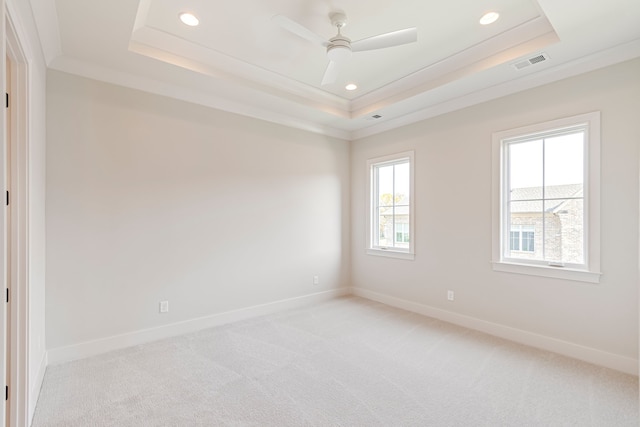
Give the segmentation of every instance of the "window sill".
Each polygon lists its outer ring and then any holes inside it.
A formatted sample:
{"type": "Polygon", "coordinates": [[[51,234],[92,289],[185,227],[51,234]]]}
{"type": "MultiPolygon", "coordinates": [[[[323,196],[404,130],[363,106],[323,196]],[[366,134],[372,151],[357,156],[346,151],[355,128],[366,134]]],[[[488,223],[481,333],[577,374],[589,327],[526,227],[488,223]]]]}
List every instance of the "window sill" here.
{"type": "Polygon", "coordinates": [[[366,254],[371,255],[392,258],[410,260],[415,260],[415,254],[407,252],[390,250],[389,249],[385,250],[381,249],[367,249],[366,254]]]}
{"type": "Polygon", "coordinates": [[[592,283],[599,283],[600,277],[602,273],[583,270],[572,269],[561,267],[543,266],[522,264],[507,262],[493,262],[493,270],[496,271],[520,274],[547,277],[568,280],[578,281],[592,283]]]}

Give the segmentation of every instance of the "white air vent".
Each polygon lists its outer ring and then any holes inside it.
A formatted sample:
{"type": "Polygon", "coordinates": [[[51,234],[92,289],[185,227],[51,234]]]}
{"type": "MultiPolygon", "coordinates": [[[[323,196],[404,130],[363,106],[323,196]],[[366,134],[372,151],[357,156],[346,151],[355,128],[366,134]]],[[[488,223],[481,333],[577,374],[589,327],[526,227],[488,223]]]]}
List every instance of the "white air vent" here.
{"type": "Polygon", "coordinates": [[[543,62],[549,59],[549,56],[545,53],[541,53],[537,55],[527,59],[517,62],[511,65],[517,70],[520,70],[530,66],[533,65],[543,62]]]}

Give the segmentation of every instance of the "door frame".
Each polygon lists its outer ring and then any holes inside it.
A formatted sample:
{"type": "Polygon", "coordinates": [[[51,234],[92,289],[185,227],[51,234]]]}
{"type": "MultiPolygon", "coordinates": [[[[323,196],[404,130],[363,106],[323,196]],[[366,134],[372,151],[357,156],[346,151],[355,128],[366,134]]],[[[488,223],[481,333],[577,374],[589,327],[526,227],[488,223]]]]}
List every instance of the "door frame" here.
{"type": "MultiPolygon", "coordinates": [[[[19,29],[14,22],[10,8],[3,2],[4,45],[2,55],[2,68],[6,68],[6,58],[10,58],[11,68],[11,76],[10,87],[7,87],[7,78],[2,79],[6,92],[11,94],[10,136],[7,141],[6,134],[3,129],[2,155],[3,159],[2,167],[10,163],[10,196],[11,228],[9,233],[4,232],[2,237],[3,261],[0,265],[10,268],[12,282],[4,286],[9,285],[11,309],[8,334],[2,340],[4,349],[2,353],[3,379],[5,375],[6,356],[11,360],[8,382],[11,386],[9,392],[10,426],[25,426],[29,424],[29,258],[29,192],[29,112],[29,62],[22,45],[19,29]],[[11,265],[6,265],[6,250],[11,252],[11,265]],[[6,354],[6,340],[10,340],[10,354],[6,354]],[[9,144],[10,158],[5,158],[7,150],[9,144]]],[[[2,304],[3,323],[2,334],[6,332],[6,304],[2,304]]],[[[3,223],[5,223],[6,209],[1,209],[3,223]]],[[[2,181],[4,188],[8,187],[3,174],[2,181]]],[[[5,419],[3,406],[2,424],[5,419]]]]}

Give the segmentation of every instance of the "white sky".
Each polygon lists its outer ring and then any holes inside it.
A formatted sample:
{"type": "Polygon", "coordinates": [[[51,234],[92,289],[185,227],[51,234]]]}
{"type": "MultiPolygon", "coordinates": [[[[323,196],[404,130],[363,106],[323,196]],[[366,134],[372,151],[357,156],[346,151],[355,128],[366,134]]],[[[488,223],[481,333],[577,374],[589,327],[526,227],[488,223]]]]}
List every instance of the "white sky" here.
{"type": "MultiPolygon", "coordinates": [[[[408,198],[410,194],[409,189],[410,182],[409,177],[410,168],[408,163],[395,165],[395,195],[402,195],[408,198]]],[[[379,170],[379,194],[393,194],[393,173],[394,165],[381,167],[379,170]]]]}
{"type": "MultiPolygon", "coordinates": [[[[584,176],[583,167],[583,132],[579,133],[549,138],[546,138],[544,146],[544,182],[545,186],[583,183],[584,176]]],[[[512,143],[509,148],[510,164],[510,188],[538,187],[543,185],[543,140],[536,140],[519,143],[512,143]]]]}

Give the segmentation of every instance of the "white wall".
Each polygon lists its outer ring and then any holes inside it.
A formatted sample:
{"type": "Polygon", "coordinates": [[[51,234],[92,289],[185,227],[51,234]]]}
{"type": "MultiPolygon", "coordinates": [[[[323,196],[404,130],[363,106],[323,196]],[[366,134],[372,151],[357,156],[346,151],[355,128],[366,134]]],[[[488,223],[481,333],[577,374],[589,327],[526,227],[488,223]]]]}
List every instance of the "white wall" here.
{"type": "Polygon", "coordinates": [[[49,70],[47,85],[47,279],[46,300],[47,348],[52,349],[266,303],[349,286],[349,143],[199,106],[49,70]],[[159,314],[158,302],[169,300],[169,314],[159,314]],[[320,285],[312,285],[314,274],[320,277],[320,285]]]}
{"type": "Polygon", "coordinates": [[[10,12],[10,17],[16,27],[18,37],[27,58],[29,74],[28,91],[29,96],[28,145],[29,158],[28,183],[29,200],[28,225],[29,246],[27,280],[29,301],[29,336],[28,385],[30,394],[29,399],[29,416],[33,416],[45,368],[45,212],[45,196],[46,106],[46,66],[41,48],[37,31],[28,1],[6,0],[6,4],[10,12]]]}
{"type": "Polygon", "coordinates": [[[635,360],[638,353],[638,167],[640,132],[640,60],[635,60],[496,100],[353,142],[351,154],[352,196],[352,283],[355,288],[497,324],[635,360]],[[602,280],[596,285],[579,282],[494,272],[491,266],[491,136],[494,132],[598,110],[602,112],[602,280]],[[365,255],[367,158],[415,149],[416,256],[413,262],[365,255]],[[446,300],[447,289],[455,290],[456,299],[453,303],[446,300]]]}

